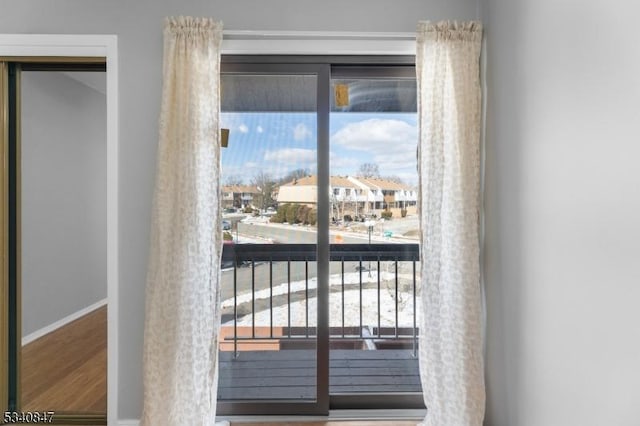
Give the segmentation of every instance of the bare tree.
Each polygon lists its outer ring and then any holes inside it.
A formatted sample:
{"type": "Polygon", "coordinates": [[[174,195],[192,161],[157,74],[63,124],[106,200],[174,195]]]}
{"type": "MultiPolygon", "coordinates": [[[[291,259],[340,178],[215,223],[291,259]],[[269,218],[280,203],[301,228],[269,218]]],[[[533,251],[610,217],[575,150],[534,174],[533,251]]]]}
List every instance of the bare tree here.
{"type": "Polygon", "coordinates": [[[310,175],[310,173],[309,169],[306,169],[300,168],[291,171],[281,179],[278,181],[283,184],[291,182],[297,179],[299,179],[310,175]]]}
{"type": "Polygon", "coordinates": [[[383,177],[383,179],[400,184],[404,184],[404,180],[400,177],[396,175],[391,175],[383,177]]]}
{"type": "Polygon", "coordinates": [[[242,185],[244,184],[244,180],[242,176],[240,175],[231,175],[224,177],[224,185],[227,186],[231,186],[242,185]]]}
{"type": "Polygon", "coordinates": [[[258,192],[254,198],[254,204],[264,210],[275,203],[272,195],[276,185],[275,181],[269,173],[262,171],[258,171],[251,180],[251,184],[257,188],[258,192]]]}
{"type": "Polygon", "coordinates": [[[379,167],[377,163],[364,163],[359,166],[358,172],[358,176],[365,178],[376,178],[380,177],[379,167]]]}

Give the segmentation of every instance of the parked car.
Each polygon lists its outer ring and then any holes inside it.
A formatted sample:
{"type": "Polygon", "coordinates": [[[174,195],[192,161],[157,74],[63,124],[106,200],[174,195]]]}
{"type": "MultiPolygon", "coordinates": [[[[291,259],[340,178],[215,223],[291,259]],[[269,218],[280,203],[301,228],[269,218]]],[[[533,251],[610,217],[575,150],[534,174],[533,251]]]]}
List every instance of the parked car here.
{"type": "Polygon", "coordinates": [[[226,220],[222,220],[222,230],[227,231],[232,229],[232,225],[230,221],[226,220]]]}

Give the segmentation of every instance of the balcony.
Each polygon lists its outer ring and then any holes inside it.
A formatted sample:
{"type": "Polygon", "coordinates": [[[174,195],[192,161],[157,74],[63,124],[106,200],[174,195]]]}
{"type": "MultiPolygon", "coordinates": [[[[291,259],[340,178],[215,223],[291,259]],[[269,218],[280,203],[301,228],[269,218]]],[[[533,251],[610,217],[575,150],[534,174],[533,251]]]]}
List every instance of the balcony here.
{"type": "MultiPolygon", "coordinates": [[[[222,292],[222,325],[220,337],[220,359],[219,400],[234,400],[275,399],[313,399],[315,395],[316,373],[317,305],[316,244],[239,244],[224,246],[223,264],[234,265],[223,273],[222,292]]],[[[330,394],[395,393],[420,393],[417,352],[418,338],[416,299],[419,290],[417,283],[418,244],[331,244],[330,249],[329,315],[330,394]]]]}

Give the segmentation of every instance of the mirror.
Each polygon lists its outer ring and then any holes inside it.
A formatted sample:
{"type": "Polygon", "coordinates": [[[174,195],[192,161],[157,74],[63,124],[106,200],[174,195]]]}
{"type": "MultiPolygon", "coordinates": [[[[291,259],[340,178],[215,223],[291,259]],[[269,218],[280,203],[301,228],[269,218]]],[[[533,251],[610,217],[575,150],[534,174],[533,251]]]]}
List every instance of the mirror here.
{"type": "Polygon", "coordinates": [[[106,416],[107,386],[107,320],[106,125],[106,73],[97,71],[78,71],[57,66],[55,70],[33,70],[26,66],[19,72],[17,101],[19,135],[16,153],[16,249],[18,350],[16,398],[18,412],[53,412],[55,417],[68,414],[106,416]]]}

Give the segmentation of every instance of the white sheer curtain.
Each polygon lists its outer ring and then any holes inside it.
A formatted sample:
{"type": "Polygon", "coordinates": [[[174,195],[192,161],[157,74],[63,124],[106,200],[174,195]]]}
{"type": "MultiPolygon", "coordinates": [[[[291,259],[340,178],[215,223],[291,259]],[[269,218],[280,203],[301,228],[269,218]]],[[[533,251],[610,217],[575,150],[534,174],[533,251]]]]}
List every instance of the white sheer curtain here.
{"type": "Polygon", "coordinates": [[[215,421],[217,388],[217,335],[220,321],[219,300],[221,233],[219,194],[220,163],[219,124],[220,51],[222,36],[222,23],[202,18],[179,17],[166,19],[164,35],[163,83],[156,181],[153,206],[149,263],[146,290],[146,310],[144,344],[144,404],[142,424],[146,426],[172,425],[211,426],[215,421]]]}
{"type": "Polygon", "coordinates": [[[479,22],[460,23],[444,22],[436,24],[422,22],[418,25],[416,62],[419,96],[419,152],[421,235],[421,276],[420,373],[427,413],[423,426],[482,426],[485,406],[483,362],[481,295],[479,265],[479,212],[480,128],[481,124],[479,59],[481,48],[482,28],[479,22]]]}

